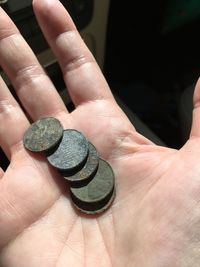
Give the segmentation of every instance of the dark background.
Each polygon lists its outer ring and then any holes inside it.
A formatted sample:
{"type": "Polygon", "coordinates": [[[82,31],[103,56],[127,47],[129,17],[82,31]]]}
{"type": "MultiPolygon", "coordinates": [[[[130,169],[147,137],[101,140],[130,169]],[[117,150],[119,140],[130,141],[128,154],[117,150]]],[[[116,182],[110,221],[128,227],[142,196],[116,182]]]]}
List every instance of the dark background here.
{"type": "MultiPolygon", "coordinates": [[[[168,18],[166,12],[168,5],[168,1],[126,1],[124,2],[112,0],[110,8],[107,37],[105,69],[105,75],[114,93],[122,98],[126,103],[169,147],[180,148],[183,143],[181,132],[180,118],[179,109],[181,96],[186,88],[197,81],[200,71],[200,20],[198,17],[190,20],[186,23],[163,34],[163,28],[168,18]]],[[[184,11],[180,9],[180,15],[185,15],[184,11]]]]}

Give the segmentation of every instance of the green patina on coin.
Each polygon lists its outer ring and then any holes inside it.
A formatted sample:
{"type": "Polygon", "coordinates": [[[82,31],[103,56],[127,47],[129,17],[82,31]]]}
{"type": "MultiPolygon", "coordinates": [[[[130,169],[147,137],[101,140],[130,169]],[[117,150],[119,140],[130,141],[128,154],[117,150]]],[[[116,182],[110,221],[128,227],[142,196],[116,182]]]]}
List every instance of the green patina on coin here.
{"type": "Polygon", "coordinates": [[[99,163],[99,159],[97,151],[95,147],[89,141],[89,152],[86,163],[85,164],[82,168],[82,169],[77,172],[76,172],[72,175],[68,175],[64,174],[64,178],[69,181],[72,182],[77,182],[84,181],[88,179],[94,174],[97,169],[99,163]]]}
{"type": "Polygon", "coordinates": [[[52,151],[48,154],[47,158],[49,162],[51,165],[59,170],[67,172],[77,168],[83,164],[86,160],[88,155],[89,148],[88,150],[89,145],[87,139],[85,138],[83,134],[76,130],[72,129],[66,129],[68,130],[64,130],[62,139],[58,146],[52,151]]]}
{"type": "Polygon", "coordinates": [[[112,202],[114,198],[115,192],[115,186],[114,188],[115,180],[113,171],[111,167],[105,160],[99,159],[99,165],[96,173],[92,179],[86,185],[79,187],[75,187],[71,186],[70,189],[72,200],[75,206],[80,210],[85,213],[92,214],[99,213],[103,211],[109,207],[112,202]]]}
{"type": "Polygon", "coordinates": [[[25,148],[33,152],[40,152],[47,151],[57,145],[61,139],[63,134],[63,127],[60,122],[60,121],[55,118],[49,117],[45,118],[43,118],[38,120],[31,125],[27,130],[24,135],[23,141],[24,143],[25,148]]]}

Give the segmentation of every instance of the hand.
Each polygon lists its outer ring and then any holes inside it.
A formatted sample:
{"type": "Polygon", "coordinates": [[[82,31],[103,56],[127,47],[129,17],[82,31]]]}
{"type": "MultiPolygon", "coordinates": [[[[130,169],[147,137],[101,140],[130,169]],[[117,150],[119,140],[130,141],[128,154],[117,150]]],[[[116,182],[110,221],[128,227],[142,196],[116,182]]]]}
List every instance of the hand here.
{"type": "Polygon", "coordinates": [[[98,149],[101,157],[109,161],[116,175],[117,195],[112,207],[100,216],[84,216],[75,211],[70,201],[67,190],[58,175],[41,155],[31,155],[24,149],[22,141],[24,132],[29,126],[29,122],[19,105],[11,95],[3,80],[0,80],[0,144],[10,160],[10,164],[5,173],[1,169],[0,190],[0,266],[5,267],[73,267],[123,267],[127,266],[144,267],[184,267],[199,266],[200,256],[199,248],[200,238],[200,130],[199,126],[200,114],[199,106],[200,100],[200,88],[197,83],[194,99],[193,125],[190,138],[183,148],[178,150],[157,146],[136,132],[132,125],[116,103],[93,57],[81,39],[73,23],[58,0],[35,0],[33,4],[36,15],[46,38],[57,57],[61,67],[66,84],[76,108],[72,113],[68,113],[56,90],[28,46],[4,11],[0,8],[0,64],[8,75],[27,114],[34,120],[46,116],[52,116],[58,118],[66,128],[75,128],[84,133],[98,149]]]}

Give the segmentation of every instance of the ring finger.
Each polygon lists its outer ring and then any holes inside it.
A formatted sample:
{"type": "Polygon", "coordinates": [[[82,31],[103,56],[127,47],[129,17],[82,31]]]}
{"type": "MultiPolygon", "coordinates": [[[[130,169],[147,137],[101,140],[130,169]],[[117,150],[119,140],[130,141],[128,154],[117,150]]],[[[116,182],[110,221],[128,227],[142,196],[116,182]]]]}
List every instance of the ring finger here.
{"type": "Polygon", "coordinates": [[[6,73],[9,77],[15,89],[18,96],[24,107],[32,119],[38,119],[39,117],[52,116],[56,116],[61,113],[67,111],[65,106],[57,91],[47,75],[43,69],[40,65],[37,59],[28,45],[20,34],[18,30],[14,24],[5,12],[0,7],[0,64],[6,73]]]}
{"type": "Polygon", "coordinates": [[[23,135],[25,131],[29,125],[29,122],[22,110],[17,102],[11,94],[6,85],[1,77],[0,78],[0,126],[1,124],[0,131],[0,145],[9,159],[11,158],[11,155],[21,142],[23,135]]]}

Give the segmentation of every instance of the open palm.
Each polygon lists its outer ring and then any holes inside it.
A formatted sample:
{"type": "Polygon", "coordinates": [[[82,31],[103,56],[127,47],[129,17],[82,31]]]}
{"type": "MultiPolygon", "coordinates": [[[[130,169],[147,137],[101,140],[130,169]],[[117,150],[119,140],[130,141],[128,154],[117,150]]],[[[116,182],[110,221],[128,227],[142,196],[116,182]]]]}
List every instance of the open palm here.
{"type": "Polygon", "coordinates": [[[66,266],[87,267],[123,267],[127,266],[146,267],[154,267],[199,266],[200,258],[199,244],[200,240],[200,166],[199,162],[200,150],[200,130],[198,124],[200,113],[198,105],[200,97],[200,90],[197,84],[195,95],[195,105],[191,138],[180,151],[157,146],[136,132],[132,125],[117,105],[94,59],[82,41],[69,16],[58,0],[34,0],[35,12],[41,27],[61,66],[65,80],[76,109],[69,114],[52,83],[46,75],[30,49],[6,14],[0,9],[0,64],[10,78],[28,116],[35,120],[42,117],[51,116],[58,118],[66,128],[74,128],[80,130],[97,148],[101,157],[109,161],[114,170],[116,178],[116,198],[111,208],[100,216],[86,216],[76,211],[71,204],[67,186],[57,172],[48,165],[43,155],[33,155],[25,150],[22,143],[23,134],[29,126],[29,121],[20,107],[10,93],[4,82],[0,79],[0,144],[11,162],[5,174],[1,169],[0,188],[0,267],[62,267],[66,266]]]}

